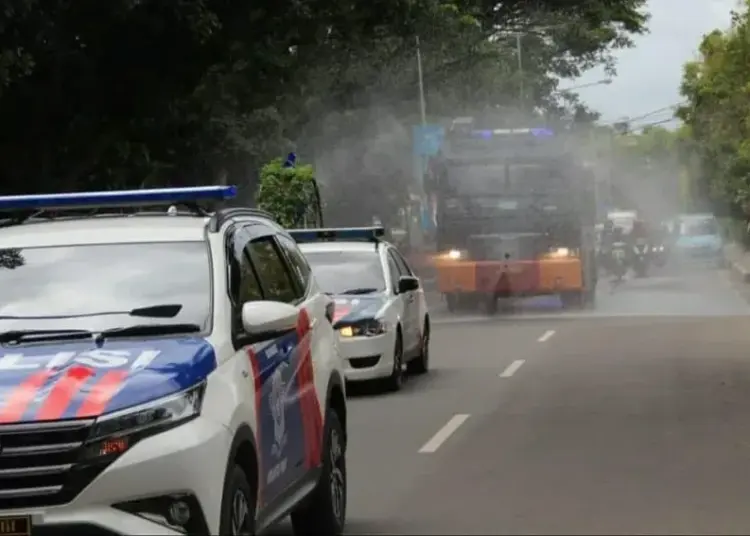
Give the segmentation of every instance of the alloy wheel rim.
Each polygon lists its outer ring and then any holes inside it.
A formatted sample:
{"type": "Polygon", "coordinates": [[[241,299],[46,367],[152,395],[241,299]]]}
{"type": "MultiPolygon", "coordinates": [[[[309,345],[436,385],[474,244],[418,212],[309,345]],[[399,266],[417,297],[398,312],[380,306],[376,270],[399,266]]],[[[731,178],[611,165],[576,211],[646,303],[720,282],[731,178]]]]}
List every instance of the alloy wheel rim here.
{"type": "Polygon", "coordinates": [[[342,524],[345,513],[346,487],[343,448],[340,436],[336,430],[332,430],[330,440],[329,458],[331,470],[330,471],[330,484],[331,502],[334,516],[339,524],[342,524]]]}
{"type": "Polygon", "coordinates": [[[239,489],[235,491],[232,501],[232,508],[231,521],[232,535],[235,536],[249,535],[251,533],[249,525],[250,521],[249,510],[250,510],[248,500],[244,492],[239,489]]]}

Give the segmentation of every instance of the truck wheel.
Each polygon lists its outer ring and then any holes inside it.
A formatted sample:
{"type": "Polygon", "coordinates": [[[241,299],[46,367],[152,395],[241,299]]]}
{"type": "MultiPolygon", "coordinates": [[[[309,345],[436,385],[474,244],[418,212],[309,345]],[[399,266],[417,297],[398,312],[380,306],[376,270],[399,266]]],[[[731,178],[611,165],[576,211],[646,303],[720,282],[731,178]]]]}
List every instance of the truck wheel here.
{"type": "Polygon", "coordinates": [[[584,304],[584,295],[582,291],[569,291],[561,294],[561,298],[562,304],[564,309],[577,309],[581,308],[584,304]]]}
{"type": "Polygon", "coordinates": [[[496,315],[498,311],[498,305],[499,297],[496,295],[488,295],[484,300],[484,308],[487,315],[492,316],[496,315]]]}
{"type": "Polygon", "coordinates": [[[250,484],[246,474],[238,465],[234,465],[228,475],[224,488],[221,509],[220,528],[219,532],[221,536],[232,536],[240,534],[255,535],[255,522],[257,495],[255,492],[256,486],[250,484]]]}
{"type": "Polygon", "coordinates": [[[322,467],[322,471],[317,486],[302,506],[291,513],[291,521],[295,536],[339,536],[343,533],[346,517],[347,487],[346,459],[345,454],[346,447],[343,429],[335,410],[328,409],[325,418],[325,430],[322,467]]]}
{"type": "Polygon", "coordinates": [[[454,293],[447,293],[444,295],[445,299],[447,308],[449,312],[454,313],[458,310],[458,296],[454,293]]]}

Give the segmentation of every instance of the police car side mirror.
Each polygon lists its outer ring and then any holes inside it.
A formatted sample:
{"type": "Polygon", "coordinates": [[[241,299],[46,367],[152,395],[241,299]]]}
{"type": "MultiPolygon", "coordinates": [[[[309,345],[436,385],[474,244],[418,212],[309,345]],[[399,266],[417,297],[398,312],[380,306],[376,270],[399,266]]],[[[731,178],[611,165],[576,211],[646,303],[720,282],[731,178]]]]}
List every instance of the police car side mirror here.
{"type": "Polygon", "coordinates": [[[286,303],[273,301],[252,301],[243,304],[241,315],[244,330],[251,343],[260,342],[274,338],[292,330],[296,329],[299,313],[298,309],[294,306],[286,303]]]}
{"type": "Polygon", "coordinates": [[[419,289],[419,279],[415,277],[411,276],[400,276],[398,283],[398,294],[414,291],[419,289]]]}

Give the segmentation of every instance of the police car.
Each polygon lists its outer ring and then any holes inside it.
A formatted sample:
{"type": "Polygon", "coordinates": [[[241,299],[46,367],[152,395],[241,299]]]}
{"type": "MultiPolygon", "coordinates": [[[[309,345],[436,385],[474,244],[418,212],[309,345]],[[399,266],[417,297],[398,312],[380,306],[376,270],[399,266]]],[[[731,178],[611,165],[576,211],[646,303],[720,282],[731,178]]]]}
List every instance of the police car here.
{"type": "Polygon", "coordinates": [[[408,373],[425,374],[429,366],[430,319],[423,290],[419,280],[396,248],[382,239],[385,230],[381,227],[358,228],[289,230],[290,235],[296,239],[311,266],[320,287],[335,299],[334,326],[339,333],[341,351],[346,361],[346,379],[350,381],[381,380],[387,390],[399,390],[402,386],[404,365],[408,373]]]}
{"type": "Polygon", "coordinates": [[[344,370],[333,327],[331,299],[321,292],[294,240],[264,212],[238,208],[206,212],[200,205],[219,202],[235,195],[235,187],[202,187],[118,192],[0,197],[0,533],[19,535],[41,533],[152,534],[256,534],[290,513],[296,534],[341,534],[346,519],[346,411],[344,370]]]}

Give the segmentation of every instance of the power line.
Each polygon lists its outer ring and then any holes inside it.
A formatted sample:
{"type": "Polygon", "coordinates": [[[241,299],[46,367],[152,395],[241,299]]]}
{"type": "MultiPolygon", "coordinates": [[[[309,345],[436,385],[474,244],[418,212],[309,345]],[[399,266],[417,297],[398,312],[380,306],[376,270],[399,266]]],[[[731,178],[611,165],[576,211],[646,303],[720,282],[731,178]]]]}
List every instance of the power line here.
{"type": "Polygon", "coordinates": [[[644,119],[663,112],[673,111],[686,103],[680,102],[669,106],[663,107],[650,111],[638,116],[632,117],[624,117],[620,119],[608,121],[602,124],[604,126],[610,126],[619,123],[630,123],[644,119]]]}

